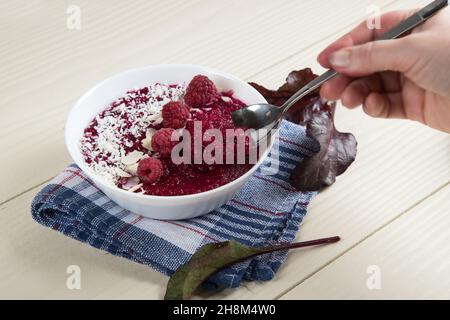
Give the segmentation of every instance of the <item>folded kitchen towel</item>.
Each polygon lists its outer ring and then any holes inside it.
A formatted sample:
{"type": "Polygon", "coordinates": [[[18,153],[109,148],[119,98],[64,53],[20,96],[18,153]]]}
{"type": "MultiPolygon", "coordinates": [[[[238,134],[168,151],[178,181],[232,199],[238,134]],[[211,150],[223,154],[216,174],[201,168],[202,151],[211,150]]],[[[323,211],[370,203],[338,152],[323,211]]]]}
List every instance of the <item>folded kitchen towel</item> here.
{"type": "MultiPolygon", "coordinates": [[[[162,221],[145,218],[123,209],[113,202],[90,181],[76,165],[71,165],[55,178],[37,194],[32,203],[32,216],[38,223],[92,246],[149,266],[167,275],[171,275],[178,267],[187,262],[200,247],[211,242],[218,242],[234,239],[244,244],[257,247],[279,243],[292,242],[306,213],[308,204],[316,193],[304,193],[294,190],[288,181],[291,172],[298,163],[318,149],[317,143],[306,136],[305,129],[284,120],[278,138],[269,158],[265,162],[231,201],[220,208],[202,217],[184,221],[162,221]],[[276,158],[280,168],[276,169],[276,158]]],[[[264,255],[228,268],[213,276],[207,284],[217,287],[237,287],[244,281],[266,281],[272,279],[286,257],[286,252],[264,255]]]]}

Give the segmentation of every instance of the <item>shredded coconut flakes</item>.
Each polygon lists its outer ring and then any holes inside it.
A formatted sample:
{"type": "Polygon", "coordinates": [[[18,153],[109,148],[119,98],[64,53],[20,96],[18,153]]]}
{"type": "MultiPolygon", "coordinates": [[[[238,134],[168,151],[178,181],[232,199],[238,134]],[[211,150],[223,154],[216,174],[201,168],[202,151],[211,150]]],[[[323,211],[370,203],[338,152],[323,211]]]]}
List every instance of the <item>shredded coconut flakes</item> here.
{"type": "MultiPolygon", "coordinates": [[[[136,173],[136,168],[132,164],[123,162],[137,143],[141,147],[143,152],[149,152],[142,145],[142,140],[151,138],[148,129],[158,125],[162,122],[161,108],[169,102],[180,100],[185,92],[185,84],[173,86],[162,84],[155,84],[145,88],[129,92],[110,105],[107,109],[96,116],[86,129],[80,144],[81,152],[92,171],[112,184],[116,184],[118,180],[128,173],[133,177],[136,173]]],[[[144,142],[148,148],[148,140],[144,142]]]]}

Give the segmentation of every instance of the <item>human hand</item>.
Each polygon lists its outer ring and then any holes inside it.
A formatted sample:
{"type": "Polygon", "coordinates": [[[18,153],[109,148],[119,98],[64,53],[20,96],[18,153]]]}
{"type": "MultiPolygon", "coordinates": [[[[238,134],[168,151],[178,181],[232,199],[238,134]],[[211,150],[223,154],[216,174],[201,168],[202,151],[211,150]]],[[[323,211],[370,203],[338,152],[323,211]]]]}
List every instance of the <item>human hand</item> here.
{"type": "Polygon", "coordinates": [[[365,112],[370,116],[384,118],[397,118],[415,120],[436,129],[450,133],[450,49],[450,12],[446,10],[442,11],[408,35],[400,39],[381,41],[373,41],[415,12],[415,10],[391,12],[381,16],[381,29],[370,30],[365,22],[329,46],[319,55],[318,60],[321,65],[326,68],[333,68],[341,74],[323,85],[321,89],[321,95],[328,100],[342,100],[342,104],[350,109],[362,105],[365,112]]]}

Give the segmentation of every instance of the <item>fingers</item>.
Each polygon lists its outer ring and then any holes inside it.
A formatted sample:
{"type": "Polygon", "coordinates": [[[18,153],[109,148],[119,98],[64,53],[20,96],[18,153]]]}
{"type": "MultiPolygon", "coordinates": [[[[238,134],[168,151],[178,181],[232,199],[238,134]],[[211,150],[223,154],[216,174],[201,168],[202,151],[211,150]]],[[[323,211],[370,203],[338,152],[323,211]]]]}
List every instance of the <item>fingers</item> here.
{"type": "Polygon", "coordinates": [[[400,91],[401,87],[399,74],[395,72],[384,72],[380,73],[377,73],[364,78],[354,79],[347,77],[341,75],[329,81],[323,85],[320,93],[323,98],[334,101],[341,99],[343,105],[350,108],[354,108],[363,104],[368,95],[373,92],[382,92],[391,93],[400,91]]]}
{"type": "Polygon", "coordinates": [[[343,105],[349,108],[355,108],[363,104],[368,96],[373,92],[380,92],[384,89],[379,75],[373,75],[373,76],[361,79],[356,80],[350,83],[342,94],[341,100],[343,105]]]}
{"type": "Polygon", "coordinates": [[[373,76],[355,80],[344,76],[337,77],[322,86],[321,95],[324,99],[335,101],[341,99],[343,105],[350,108],[354,108],[362,104],[369,93],[373,91],[381,91],[382,87],[379,76],[374,74],[373,76]]]}
{"type": "Polygon", "coordinates": [[[345,90],[345,89],[352,80],[351,78],[344,76],[340,75],[330,80],[323,85],[322,86],[320,92],[321,97],[331,101],[335,101],[340,99],[342,94],[345,90]]]}
{"type": "Polygon", "coordinates": [[[332,44],[319,54],[317,60],[323,67],[328,69],[332,67],[329,61],[329,57],[332,53],[344,48],[353,46],[355,43],[351,35],[352,34],[347,34],[332,44]]]}
{"type": "Polygon", "coordinates": [[[329,57],[330,65],[338,72],[351,77],[360,77],[383,71],[396,71],[406,73],[413,67],[420,57],[414,47],[414,41],[411,41],[410,38],[401,38],[401,39],[371,42],[364,44],[343,49],[333,53],[329,57]]]}
{"type": "Polygon", "coordinates": [[[330,54],[344,48],[362,44],[372,41],[386,32],[405,19],[413,14],[417,10],[407,10],[405,11],[395,11],[384,14],[380,17],[380,29],[369,28],[366,21],[363,22],[358,26],[322,51],[318,57],[318,61],[324,68],[331,68],[329,61],[330,54]]]}
{"type": "Polygon", "coordinates": [[[362,23],[352,31],[329,46],[319,55],[318,60],[323,67],[335,69],[341,74],[321,87],[321,96],[329,100],[336,100],[341,99],[343,104],[350,108],[354,108],[362,104],[365,112],[373,117],[392,118],[406,118],[401,92],[399,93],[401,86],[399,74],[408,72],[420,58],[415,54],[413,36],[404,37],[400,39],[383,41],[372,41],[380,36],[411,15],[418,10],[409,10],[386,13],[380,17],[381,28],[377,29],[369,28],[366,22],[362,23]]]}
{"type": "Polygon", "coordinates": [[[378,74],[383,85],[384,91],[392,93],[395,92],[401,91],[402,84],[401,83],[400,73],[391,71],[385,71],[387,72],[382,72],[378,74]]]}
{"type": "Polygon", "coordinates": [[[403,99],[401,93],[390,93],[384,94],[373,92],[368,95],[363,106],[363,110],[370,116],[377,118],[396,119],[405,119],[406,117],[404,108],[403,99]]]}
{"type": "Polygon", "coordinates": [[[343,76],[334,79],[334,81],[330,81],[327,85],[322,87],[321,93],[323,97],[329,100],[336,100],[341,99],[343,105],[351,109],[362,105],[365,112],[372,117],[381,118],[398,118],[403,119],[407,116],[404,110],[404,102],[401,94],[399,90],[393,90],[400,87],[398,74],[395,73],[385,72],[354,80],[343,76]]]}

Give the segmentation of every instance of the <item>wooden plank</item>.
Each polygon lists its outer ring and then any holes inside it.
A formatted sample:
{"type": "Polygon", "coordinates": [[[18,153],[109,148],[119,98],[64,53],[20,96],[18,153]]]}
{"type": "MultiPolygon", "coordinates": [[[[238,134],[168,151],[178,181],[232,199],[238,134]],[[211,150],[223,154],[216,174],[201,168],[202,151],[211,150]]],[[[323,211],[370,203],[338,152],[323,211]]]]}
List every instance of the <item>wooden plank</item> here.
{"type": "MultiPolygon", "coordinates": [[[[247,285],[253,299],[261,299],[272,295],[274,291],[286,292],[321,267],[334,259],[382,226],[388,223],[445,184],[450,180],[450,171],[447,166],[450,161],[450,139],[448,135],[434,131],[416,123],[396,120],[390,121],[369,118],[360,110],[351,111],[344,108],[338,108],[337,117],[337,127],[343,131],[349,131],[355,134],[359,142],[359,149],[357,161],[350,169],[333,187],[319,195],[312,203],[307,217],[297,240],[305,240],[334,235],[341,235],[343,239],[340,244],[313,250],[307,250],[302,253],[292,252],[276,278],[270,285],[252,283],[247,285]]],[[[255,76],[257,80],[270,87],[277,87],[282,77],[299,66],[310,65],[320,71],[318,64],[314,62],[318,52],[333,40],[330,38],[304,51],[299,55],[285,61],[274,67],[255,76]]],[[[247,292],[241,291],[226,291],[219,297],[234,299],[245,298],[249,296],[247,292]]],[[[410,1],[402,1],[388,7],[391,10],[410,7],[410,1]]],[[[423,5],[427,1],[421,1],[417,6],[423,5]]]]}
{"type": "MultiPolygon", "coordinates": [[[[158,299],[162,297],[167,279],[161,275],[141,265],[108,255],[39,226],[30,219],[29,206],[33,196],[39,190],[35,189],[0,207],[0,232],[5,240],[0,243],[0,252],[3,258],[0,262],[0,297],[45,298],[138,298],[158,299]],[[65,288],[66,277],[65,270],[70,265],[78,265],[82,268],[83,286],[81,291],[70,291],[65,288]]],[[[362,238],[391,219],[409,203],[420,197],[436,183],[431,183],[426,187],[417,186],[428,178],[426,177],[415,178],[408,174],[403,178],[395,173],[401,163],[373,181],[378,172],[375,164],[357,169],[358,175],[353,174],[343,177],[333,188],[323,194],[313,203],[308,217],[302,228],[299,240],[335,234],[341,234],[345,239],[338,245],[300,252],[292,253],[283,269],[272,282],[261,284],[249,284],[237,291],[228,291],[214,297],[221,298],[275,298],[334,258],[340,255],[362,238]],[[393,195],[386,198],[384,203],[378,203],[389,191],[393,195]],[[362,189],[375,191],[368,195],[357,191],[362,189]],[[362,182],[354,181],[367,175],[362,182]],[[380,194],[381,189],[388,190],[380,194]],[[399,179],[395,183],[392,179],[399,179]]],[[[418,171],[433,167],[423,173],[431,172],[430,180],[438,180],[434,175],[443,174],[449,162],[439,156],[439,142],[430,146],[424,153],[436,148],[438,152],[429,152],[429,159],[420,156],[411,166],[423,162],[418,171]]],[[[381,158],[377,163],[383,162],[386,158],[381,158]]]]}
{"type": "MultiPolygon", "coordinates": [[[[412,207],[419,201],[449,181],[450,175],[448,168],[450,161],[450,140],[448,136],[408,123],[390,123],[374,125],[371,120],[365,120],[356,129],[361,145],[357,161],[347,174],[341,177],[333,187],[319,195],[312,203],[307,216],[297,239],[299,241],[337,235],[343,238],[340,243],[322,248],[310,249],[300,252],[292,252],[277,276],[270,284],[249,283],[247,287],[252,293],[251,298],[262,299],[274,295],[274,292],[286,292],[320,268],[342,254],[356,244],[412,207]],[[376,134],[377,129],[383,133],[376,134]]],[[[223,292],[222,298],[238,299],[248,297],[248,293],[242,290],[223,292]]]]}
{"type": "Polygon", "coordinates": [[[40,226],[30,218],[30,202],[38,190],[34,189],[22,196],[7,203],[0,208],[0,230],[2,237],[0,244],[0,253],[2,257],[0,261],[0,300],[5,298],[12,299],[91,299],[105,297],[113,298],[117,297],[130,298],[155,299],[162,297],[167,280],[164,276],[142,265],[124,259],[118,258],[73,240],[59,233],[40,226]],[[67,277],[67,268],[72,265],[80,266],[81,272],[81,290],[69,290],[66,285],[67,277]]]}
{"type": "MultiPolygon", "coordinates": [[[[64,122],[69,109],[86,90],[102,79],[123,70],[148,64],[181,62],[207,65],[225,70],[247,79],[253,74],[308,47],[313,43],[362,18],[372,0],[356,1],[340,0],[327,4],[327,10],[323,10],[323,3],[314,0],[300,1],[279,0],[261,1],[255,0],[226,2],[218,0],[188,1],[135,1],[133,6],[121,0],[78,1],[81,11],[81,31],[75,31],[66,29],[66,9],[71,2],[67,0],[51,2],[21,0],[13,3],[2,2],[0,36],[8,41],[0,42],[0,67],[1,79],[0,111],[7,116],[0,117],[0,162],[9,169],[0,172],[0,180],[9,182],[0,186],[0,203],[47,180],[61,170],[70,160],[64,146],[63,137],[64,122]],[[318,17],[326,23],[317,24],[318,17]]],[[[385,5],[393,0],[377,0],[376,4],[385,5]]]]}
{"type": "Polygon", "coordinates": [[[1,184],[0,191],[0,203],[48,179],[64,168],[71,161],[64,147],[63,131],[66,114],[77,98],[90,86],[107,75],[105,66],[100,71],[98,61],[108,61],[108,68],[115,64],[114,59],[124,51],[133,52],[133,47],[130,43],[125,46],[128,50],[121,49],[120,44],[123,38],[137,39],[145,32],[155,29],[199,3],[195,0],[183,2],[174,0],[166,1],[135,1],[134,7],[123,1],[77,1],[81,11],[82,27],[80,32],[66,29],[66,10],[72,2],[68,1],[47,2],[22,0],[14,2],[1,2],[3,9],[0,13],[0,19],[5,22],[0,27],[0,35],[2,39],[8,39],[0,44],[1,54],[0,59],[1,87],[0,110],[6,116],[0,117],[0,145],[5,152],[0,153],[0,162],[5,166],[13,166],[14,170],[5,170],[3,177],[9,183],[1,184]],[[34,165],[25,165],[31,158],[34,165]],[[108,43],[114,46],[107,48],[108,43]]]}
{"type": "Polygon", "coordinates": [[[311,277],[282,297],[282,299],[396,299],[450,299],[450,293],[450,232],[450,200],[450,186],[447,186],[416,207],[409,213],[399,218],[341,257],[336,261],[311,277]]]}
{"type": "MultiPolygon", "coordinates": [[[[355,166],[334,186],[319,196],[311,206],[309,214],[298,240],[338,234],[345,238],[341,243],[333,246],[293,253],[274,281],[262,284],[248,284],[239,290],[223,292],[215,298],[277,298],[306,278],[365,238],[403,213],[416,203],[450,180],[448,169],[450,140],[447,136],[412,123],[381,121],[366,118],[358,112],[339,111],[339,127],[355,132],[360,142],[360,152],[355,166]]],[[[29,203],[38,189],[34,189],[5,204],[0,206],[0,231],[8,240],[0,244],[0,252],[5,259],[1,262],[0,294],[4,292],[6,297],[25,297],[100,298],[161,298],[167,279],[143,266],[110,256],[37,226],[29,217],[29,203]],[[80,265],[86,281],[82,291],[70,291],[65,288],[66,268],[72,264],[80,265]]],[[[316,53],[331,39],[327,39],[309,50],[257,75],[255,79],[274,86],[293,67],[312,64],[316,53]]]]}

